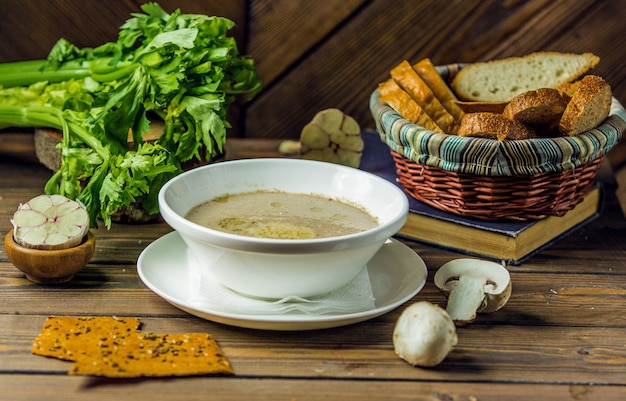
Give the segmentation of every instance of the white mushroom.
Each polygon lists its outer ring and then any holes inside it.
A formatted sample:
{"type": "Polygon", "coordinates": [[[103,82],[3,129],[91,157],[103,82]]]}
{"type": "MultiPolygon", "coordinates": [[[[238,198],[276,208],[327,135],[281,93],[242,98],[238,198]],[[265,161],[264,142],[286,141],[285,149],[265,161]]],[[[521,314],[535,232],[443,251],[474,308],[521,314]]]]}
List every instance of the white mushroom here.
{"type": "Polygon", "coordinates": [[[457,326],[462,326],[474,322],[477,312],[488,313],[496,311],[505,305],[511,295],[511,282],[509,272],[504,266],[497,263],[474,259],[457,259],[449,262],[440,267],[434,277],[434,284],[449,298],[446,310],[457,326]]]}
{"type": "Polygon", "coordinates": [[[442,362],[457,343],[457,337],[455,324],[445,310],[438,306],[426,301],[419,301],[406,308],[397,320],[393,334],[393,343],[396,354],[410,364],[415,366],[432,367],[442,362]]]}

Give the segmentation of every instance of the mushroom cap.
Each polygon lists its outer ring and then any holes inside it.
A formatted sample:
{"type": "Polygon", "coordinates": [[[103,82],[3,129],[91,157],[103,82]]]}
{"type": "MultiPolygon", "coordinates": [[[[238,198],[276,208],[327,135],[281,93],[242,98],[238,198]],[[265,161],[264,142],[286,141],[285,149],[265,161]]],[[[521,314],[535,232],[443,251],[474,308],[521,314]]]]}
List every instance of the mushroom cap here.
{"type": "Polygon", "coordinates": [[[504,306],[510,297],[512,289],[510,275],[508,271],[503,265],[493,262],[477,259],[463,258],[453,260],[441,266],[435,274],[434,283],[449,299],[447,310],[457,323],[461,322],[468,323],[474,320],[476,312],[489,313],[497,311],[504,306]],[[470,285],[474,288],[471,290],[479,292],[480,299],[473,299],[477,302],[472,315],[465,313],[468,307],[467,305],[458,305],[458,299],[463,298],[465,304],[468,297],[475,298],[472,294],[456,294],[453,301],[451,295],[452,291],[466,291],[470,285]],[[454,311],[465,309],[460,316],[454,311]]]}
{"type": "Polygon", "coordinates": [[[457,337],[455,324],[444,309],[427,301],[420,301],[409,306],[401,314],[396,323],[393,334],[393,343],[396,354],[410,364],[415,366],[432,367],[442,362],[457,343],[457,337]]]}

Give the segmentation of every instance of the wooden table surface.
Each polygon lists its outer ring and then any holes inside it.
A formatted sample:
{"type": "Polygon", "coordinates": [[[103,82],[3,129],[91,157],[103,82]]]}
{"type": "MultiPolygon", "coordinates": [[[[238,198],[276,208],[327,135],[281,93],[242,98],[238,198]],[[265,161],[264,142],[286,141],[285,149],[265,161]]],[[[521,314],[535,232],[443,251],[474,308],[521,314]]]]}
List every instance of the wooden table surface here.
{"type": "MultiPolygon", "coordinates": [[[[463,255],[414,242],[405,242],[424,259],[429,271],[427,286],[405,305],[377,318],[348,326],[312,331],[268,331],[238,328],[204,320],[177,309],[147,288],[136,274],[137,257],[148,244],[172,230],[164,223],[141,225],[114,225],[111,230],[96,229],[97,249],[91,263],[69,283],[53,286],[33,285],[8,260],[4,249],[0,247],[0,395],[1,400],[196,400],[362,400],[366,399],[423,400],[626,400],[626,221],[612,195],[612,181],[606,178],[607,200],[602,217],[557,243],[520,266],[510,268],[514,294],[502,311],[480,316],[474,325],[458,329],[459,344],[441,365],[428,369],[412,367],[393,354],[392,329],[403,307],[420,299],[444,305],[445,299],[432,284],[433,272],[445,262],[463,255]],[[132,316],[142,318],[143,330],[161,333],[206,332],[214,335],[235,370],[235,376],[119,380],[66,375],[71,363],[32,355],[30,347],[48,315],[132,316]]],[[[0,234],[4,235],[11,227],[9,220],[18,204],[39,194],[51,173],[34,159],[31,134],[0,132],[0,234]]],[[[227,150],[229,157],[260,157],[272,155],[277,142],[256,140],[231,140],[227,150]]]]}

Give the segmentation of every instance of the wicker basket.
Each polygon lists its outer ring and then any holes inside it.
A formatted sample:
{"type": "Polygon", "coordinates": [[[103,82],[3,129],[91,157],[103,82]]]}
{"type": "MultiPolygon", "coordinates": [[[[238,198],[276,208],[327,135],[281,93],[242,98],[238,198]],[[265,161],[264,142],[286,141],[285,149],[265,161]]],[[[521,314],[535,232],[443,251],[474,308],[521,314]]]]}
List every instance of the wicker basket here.
{"type": "MultiPolygon", "coordinates": [[[[561,216],[578,204],[593,187],[604,156],[611,148],[617,144],[626,128],[626,112],[617,100],[613,99],[610,116],[600,127],[573,137],[544,138],[513,141],[453,136],[435,133],[406,120],[385,103],[378,102],[379,95],[377,90],[371,95],[370,106],[381,138],[389,147],[395,162],[399,182],[410,196],[431,206],[450,213],[486,220],[536,220],[552,215],[561,216]]],[[[449,82],[462,65],[437,66],[438,73],[449,82]]]]}

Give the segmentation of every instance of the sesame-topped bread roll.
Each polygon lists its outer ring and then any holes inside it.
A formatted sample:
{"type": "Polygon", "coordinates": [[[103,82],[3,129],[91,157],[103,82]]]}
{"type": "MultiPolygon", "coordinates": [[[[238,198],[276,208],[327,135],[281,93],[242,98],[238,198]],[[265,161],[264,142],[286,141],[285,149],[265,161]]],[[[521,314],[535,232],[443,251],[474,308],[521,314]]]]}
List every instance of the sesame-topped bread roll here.
{"type": "Polygon", "coordinates": [[[561,118],[559,127],[562,134],[572,136],[574,136],[594,128],[601,124],[609,116],[612,99],[612,91],[610,86],[605,80],[598,76],[592,75],[588,75],[581,79],[561,118]]]}
{"type": "Polygon", "coordinates": [[[536,137],[534,131],[523,124],[508,119],[501,114],[486,112],[480,112],[476,113],[468,113],[463,117],[458,132],[458,136],[465,136],[480,137],[500,140],[511,139],[517,140],[522,139],[527,139],[536,137]]]}
{"type": "Polygon", "coordinates": [[[556,89],[550,88],[542,88],[525,92],[514,97],[507,105],[504,109],[502,114],[507,118],[521,123],[533,128],[538,135],[543,136],[549,136],[553,134],[558,134],[559,128],[559,123],[570,99],[568,95],[556,89]]]}

